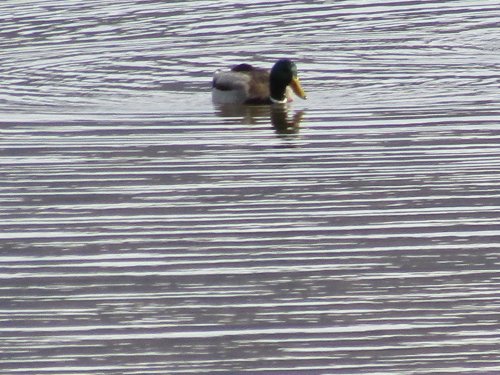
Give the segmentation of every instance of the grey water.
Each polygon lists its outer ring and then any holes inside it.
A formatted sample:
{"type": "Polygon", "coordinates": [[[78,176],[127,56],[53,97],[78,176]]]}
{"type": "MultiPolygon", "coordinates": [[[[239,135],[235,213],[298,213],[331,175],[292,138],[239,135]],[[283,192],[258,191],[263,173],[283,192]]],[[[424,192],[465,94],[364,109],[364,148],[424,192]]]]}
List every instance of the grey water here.
{"type": "Polygon", "coordinates": [[[0,7],[0,374],[121,374],[499,374],[500,365],[500,2],[491,0],[208,1],[3,0],[0,7]],[[280,110],[263,107],[216,107],[210,101],[210,84],[213,71],[243,62],[269,68],[281,56],[295,60],[308,101],[297,100],[280,110]]]}

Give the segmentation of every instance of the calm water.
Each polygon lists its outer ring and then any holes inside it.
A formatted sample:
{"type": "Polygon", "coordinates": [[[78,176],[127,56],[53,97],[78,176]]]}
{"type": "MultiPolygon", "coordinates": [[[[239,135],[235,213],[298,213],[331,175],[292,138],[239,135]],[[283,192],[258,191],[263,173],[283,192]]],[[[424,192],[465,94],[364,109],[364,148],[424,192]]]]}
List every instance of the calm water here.
{"type": "Polygon", "coordinates": [[[270,374],[500,374],[500,5],[498,0],[274,1],[235,2],[225,1],[106,1],[4,0],[0,5],[0,220],[0,374],[270,374]],[[213,70],[242,62],[268,66],[283,55],[295,60],[309,100],[293,102],[284,112],[265,108],[217,108],[211,104],[209,88],[213,70]]]}

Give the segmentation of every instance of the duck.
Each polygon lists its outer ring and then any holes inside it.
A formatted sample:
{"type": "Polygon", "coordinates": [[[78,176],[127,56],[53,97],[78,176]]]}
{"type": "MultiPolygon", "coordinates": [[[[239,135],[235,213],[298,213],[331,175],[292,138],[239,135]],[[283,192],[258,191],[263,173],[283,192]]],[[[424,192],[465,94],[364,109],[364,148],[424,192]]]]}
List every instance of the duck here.
{"type": "Polygon", "coordinates": [[[292,95],[292,90],[300,99],[306,99],[306,94],[302,87],[297,74],[297,68],[295,63],[288,59],[280,59],[275,63],[270,71],[266,69],[255,67],[249,64],[245,63],[234,66],[232,69],[224,71],[220,70],[215,72],[212,82],[212,98],[214,103],[223,104],[237,104],[260,105],[285,104],[293,100],[292,95]]]}

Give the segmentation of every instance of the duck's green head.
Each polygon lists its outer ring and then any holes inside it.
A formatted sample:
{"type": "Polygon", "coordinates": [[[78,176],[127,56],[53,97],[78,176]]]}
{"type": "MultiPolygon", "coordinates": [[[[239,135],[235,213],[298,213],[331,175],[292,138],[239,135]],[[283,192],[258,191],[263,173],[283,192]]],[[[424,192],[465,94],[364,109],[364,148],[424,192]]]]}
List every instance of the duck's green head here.
{"type": "Polygon", "coordinates": [[[278,100],[284,99],[286,87],[290,85],[295,94],[302,99],[306,99],[306,95],[301,86],[297,73],[297,67],[290,59],[281,59],[276,62],[271,71],[270,76],[270,81],[271,97],[278,100]]]}

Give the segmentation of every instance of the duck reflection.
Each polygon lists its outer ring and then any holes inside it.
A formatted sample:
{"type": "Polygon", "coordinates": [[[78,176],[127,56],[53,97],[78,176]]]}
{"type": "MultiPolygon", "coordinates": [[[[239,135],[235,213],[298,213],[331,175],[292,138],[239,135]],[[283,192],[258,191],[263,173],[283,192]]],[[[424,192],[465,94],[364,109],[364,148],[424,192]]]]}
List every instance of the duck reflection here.
{"type": "Polygon", "coordinates": [[[273,126],[278,134],[297,134],[299,131],[304,112],[303,110],[296,111],[290,118],[287,107],[281,106],[271,106],[271,122],[273,126]]]}
{"type": "Polygon", "coordinates": [[[254,105],[220,105],[216,106],[216,115],[226,118],[238,119],[241,124],[258,124],[264,121],[270,121],[277,134],[281,135],[292,134],[297,134],[299,131],[301,122],[304,114],[303,110],[297,111],[291,115],[288,107],[281,105],[253,106],[254,105]]]}

